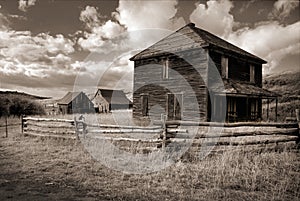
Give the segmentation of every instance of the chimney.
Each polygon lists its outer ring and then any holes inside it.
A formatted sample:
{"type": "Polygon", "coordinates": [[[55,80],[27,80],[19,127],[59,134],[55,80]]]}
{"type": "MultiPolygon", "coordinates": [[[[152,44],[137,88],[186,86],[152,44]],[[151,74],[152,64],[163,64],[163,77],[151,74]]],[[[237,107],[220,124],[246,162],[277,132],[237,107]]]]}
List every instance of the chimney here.
{"type": "Polygon", "coordinates": [[[195,24],[194,23],[190,23],[186,25],[192,28],[196,27],[195,26],[195,24]]]}

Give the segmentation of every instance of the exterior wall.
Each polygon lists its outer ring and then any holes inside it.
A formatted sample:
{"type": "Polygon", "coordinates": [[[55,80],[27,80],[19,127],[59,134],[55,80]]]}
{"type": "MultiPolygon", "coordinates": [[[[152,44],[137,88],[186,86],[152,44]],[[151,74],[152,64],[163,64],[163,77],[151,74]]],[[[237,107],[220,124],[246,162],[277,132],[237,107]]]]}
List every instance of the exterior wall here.
{"type": "Polygon", "coordinates": [[[184,120],[195,120],[194,118],[200,117],[200,121],[206,121],[207,115],[207,90],[206,86],[207,78],[208,55],[206,50],[200,49],[192,50],[180,54],[180,56],[171,55],[162,57],[158,57],[140,60],[135,60],[134,81],[133,108],[133,114],[136,119],[142,117],[142,104],[141,95],[148,95],[148,101],[149,115],[155,119],[160,119],[162,113],[166,113],[167,109],[167,101],[168,93],[177,94],[181,94],[182,99],[181,112],[182,110],[181,119],[184,120]],[[163,79],[163,62],[168,58],[169,60],[169,70],[168,79],[163,79]]]}
{"type": "MultiPolygon", "coordinates": [[[[233,80],[240,81],[255,85],[262,88],[262,65],[257,63],[254,61],[251,62],[242,57],[238,58],[234,55],[229,56],[224,54],[217,50],[215,51],[209,51],[209,55],[208,82],[209,87],[215,83],[222,81],[217,79],[217,74],[222,78],[221,56],[223,55],[229,58],[228,71],[228,77],[233,80]],[[254,77],[255,83],[250,83],[250,65],[254,65],[254,77]],[[217,69],[211,68],[213,64],[217,69]]],[[[240,98],[229,97],[231,100],[227,97],[226,117],[227,121],[241,121],[252,120],[256,121],[261,119],[262,111],[262,102],[261,98],[255,98],[257,101],[256,111],[256,115],[251,115],[251,101],[254,99],[249,96],[248,99],[248,106],[246,103],[247,99],[245,95],[244,101],[240,101],[240,98]],[[232,111],[232,107],[233,106],[229,107],[229,103],[233,99],[239,103],[239,107],[235,106],[237,111],[232,111]],[[238,115],[242,113],[242,115],[238,115]]],[[[208,108],[207,107],[208,115],[208,119],[210,119],[210,114],[214,113],[213,108],[214,100],[210,100],[215,98],[208,96],[209,100],[208,108]]]]}
{"type": "MultiPolygon", "coordinates": [[[[254,84],[260,87],[262,87],[262,65],[254,61],[248,61],[250,60],[242,57],[243,56],[239,56],[232,54],[225,54],[220,51],[222,50],[212,50],[214,51],[209,51],[210,63],[211,61],[210,65],[214,64],[218,71],[214,73],[219,73],[220,76],[222,76],[221,57],[222,55],[228,58],[228,75],[229,79],[246,82],[248,81],[250,85],[250,65],[253,65],[255,70],[255,82],[254,84]]],[[[212,71],[210,71],[209,81],[213,81],[214,76],[212,71]]],[[[212,70],[210,66],[209,70],[212,70]]]]}
{"type": "Polygon", "coordinates": [[[68,112],[72,113],[87,113],[94,112],[94,106],[92,102],[89,99],[84,93],[80,93],[77,97],[75,97],[71,103],[72,107],[71,111],[68,112]]]}
{"type": "Polygon", "coordinates": [[[82,113],[90,113],[95,112],[93,103],[89,100],[89,98],[83,93],[81,93],[76,97],[68,104],[59,104],[59,112],[61,112],[63,114],[82,113]]]}
{"type": "Polygon", "coordinates": [[[59,112],[63,114],[68,114],[68,105],[61,105],[60,103],[59,108],[59,112]]]}
{"type": "Polygon", "coordinates": [[[109,112],[110,110],[110,105],[103,97],[100,92],[100,90],[98,90],[95,96],[93,101],[94,105],[94,107],[98,109],[97,113],[98,112],[101,113],[105,112],[109,112]]]}

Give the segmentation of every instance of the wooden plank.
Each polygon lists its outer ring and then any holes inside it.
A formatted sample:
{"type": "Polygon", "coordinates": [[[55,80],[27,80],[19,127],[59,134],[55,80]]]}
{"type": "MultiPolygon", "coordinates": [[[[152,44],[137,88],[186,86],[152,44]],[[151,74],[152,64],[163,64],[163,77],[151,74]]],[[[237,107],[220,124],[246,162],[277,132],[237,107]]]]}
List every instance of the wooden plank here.
{"type": "Polygon", "coordinates": [[[253,145],[261,144],[280,143],[286,142],[297,141],[298,139],[298,137],[294,136],[293,137],[289,137],[280,139],[275,139],[259,140],[251,141],[237,142],[225,141],[207,142],[202,141],[204,140],[194,139],[176,139],[178,138],[170,139],[166,140],[170,143],[174,142],[175,143],[184,143],[180,145],[177,146],[181,146],[188,145],[192,144],[192,146],[197,146],[201,145],[206,146],[234,146],[253,145]]]}
{"type": "Polygon", "coordinates": [[[117,125],[101,124],[91,124],[87,123],[87,127],[92,127],[103,128],[107,128],[124,129],[132,129],[139,130],[137,129],[144,130],[148,130],[161,129],[161,126],[150,126],[146,127],[140,126],[133,126],[117,125]]]}
{"type": "Polygon", "coordinates": [[[44,133],[59,134],[63,135],[68,134],[75,135],[75,131],[54,131],[46,130],[38,129],[30,128],[26,127],[25,129],[24,127],[24,132],[33,132],[44,133]]]}
{"type": "Polygon", "coordinates": [[[29,120],[34,121],[38,121],[53,122],[61,122],[74,123],[74,120],[64,119],[58,119],[42,118],[37,118],[29,117],[25,117],[22,119],[26,121],[29,120]]]}
{"type": "Polygon", "coordinates": [[[25,125],[29,126],[33,126],[43,128],[62,128],[71,129],[75,129],[75,126],[69,125],[71,126],[63,125],[44,125],[40,124],[32,123],[29,121],[30,122],[26,122],[25,125]]]}
{"type": "MultiPolygon", "coordinates": [[[[224,132],[219,134],[221,135],[212,135],[202,134],[200,135],[196,134],[194,138],[194,139],[207,138],[213,138],[232,137],[238,137],[253,136],[272,135],[281,135],[294,136],[298,136],[298,130],[297,128],[293,128],[291,129],[281,129],[270,131],[251,131],[243,132],[237,131],[239,132],[224,132]]],[[[179,134],[174,135],[174,137],[179,138],[185,138],[187,139],[192,137],[187,134],[181,133],[179,134]]]]}
{"type": "Polygon", "coordinates": [[[129,133],[161,133],[162,131],[162,129],[152,130],[143,130],[127,129],[117,129],[113,130],[107,129],[96,129],[98,130],[94,129],[92,130],[88,129],[88,133],[109,133],[116,134],[120,133],[118,134],[129,133]]]}
{"type": "Polygon", "coordinates": [[[228,123],[210,122],[204,122],[186,121],[177,121],[173,120],[175,121],[167,121],[166,124],[168,125],[172,125],[191,126],[202,126],[221,127],[239,127],[243,126],[260,127],[279,127],[283,128],[284,127],[293,128],[297,128],[299,124],[295,123],[279,123],[273,122],[275,123],[269,122],[242,122],[228,123]]]}
{"type": "Polygon", "coordinates": [[[113,141],[123,141],[134,142],[151,143],[160,143],[163,141],[160,139],[138,139],[130,138],[116,137],[118,138],[114,137],[110,137],[98,136],[91,136],[87,135],[87,138],[94,139],[104,140],[113,141]]]}

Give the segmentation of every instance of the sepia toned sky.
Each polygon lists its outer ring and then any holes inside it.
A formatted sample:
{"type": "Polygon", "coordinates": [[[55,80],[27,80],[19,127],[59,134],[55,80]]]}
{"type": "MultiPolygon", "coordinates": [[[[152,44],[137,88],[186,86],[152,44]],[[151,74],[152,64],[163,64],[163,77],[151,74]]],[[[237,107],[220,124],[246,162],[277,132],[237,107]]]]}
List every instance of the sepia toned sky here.
{"type": "Polygon", "coordinates": [[[0,90],[16,90],[43,96],[61,97],[68,91],[72,91],[75,85],[81,85],[88,93],[92,93],[97,84],[107,87],[114,87],[118,82],[118,88],[122,88],[126,91],[132,90],[132,79],[133,65],[128,59],[140,50],[147,47],[166,35],[190,22],[195,23],[197,27],[204,29],[268,61],[263,70],[264,74],[274,74],[289,71],[300,71],[300,16],[299,1],[288,0],[266,1],[253,0],[249,1],[232,1],[226,0],[214,1],[182,0],[176,1],[140,0],[127,1],[89,0],[0,0],[0,90]]]}

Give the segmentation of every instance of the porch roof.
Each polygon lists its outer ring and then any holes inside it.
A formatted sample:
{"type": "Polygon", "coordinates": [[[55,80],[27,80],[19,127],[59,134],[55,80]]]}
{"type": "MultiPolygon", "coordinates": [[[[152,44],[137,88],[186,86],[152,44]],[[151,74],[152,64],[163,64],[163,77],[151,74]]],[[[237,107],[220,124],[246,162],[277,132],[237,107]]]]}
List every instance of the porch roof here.
{"type": "Polygon", "coordinates": [[[270,91],[266,89],[261,88],[252,84],[239,81],[233,80],[228,79],[223,81],[224,86],[223,88],[221,84],[215,84],[210,87],[209,86],[210,91],[216,94],[231,96],[252,96],[266,98],[274,98],[280,96],[280,95],[270,91]]]}

